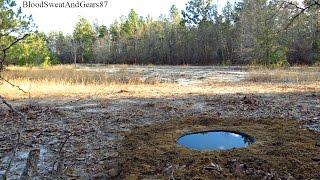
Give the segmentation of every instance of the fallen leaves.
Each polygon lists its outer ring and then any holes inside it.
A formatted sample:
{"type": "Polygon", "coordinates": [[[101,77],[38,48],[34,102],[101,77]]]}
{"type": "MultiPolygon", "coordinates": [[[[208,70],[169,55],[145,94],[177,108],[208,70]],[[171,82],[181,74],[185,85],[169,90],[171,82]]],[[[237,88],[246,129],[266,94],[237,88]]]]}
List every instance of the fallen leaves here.
{"type": "MultiPolygon", "coordinates": [[[[256,94],[211,95],[213,96],[190,94],[186,96],[165,98],[126,98],[104,99],[81,99],[71,102],[67,100],[39,100],[39,103],[16,103],[16,108],[28,115],[28,121],[23,137],[20,152],[43,146],[47,152],[40,157],[40,177],[45,178],[50,176],[49,170],[54,162],[60,146],[67,134],[72,133],[76,136],[70,138],[65,148],[65,176],[70,178],[85,177],[110,177],[108,171],[114,168],[111,172],[114,176],[121,167],[113,163],[118,162],[121,157],[118,152],[122,150],[121,143],[124,139],[123,133],[133,131],[138,127],[170,121],[174,119],[180,119],[197,115],[204,115],[219,118],[255,119],[259,121],[263,119],[275,119],[280,117],[299,120],[302,126],[311,124],[314,130],[319,130],[320,105],[320,93],[313,92],[311,93],[256,94]]],[[[12,151],[12,141],[15,136],[14,132],[20,123],[20,118],[11,114],[7,109],[0,108],[0,158],[0,170],[4,167],[3,159],[12,151]]],[[[202,165],[202,170],[219,172],[219,165],[224,172],[224,168],[220,162],[213,162],[215,166],[207,162],[202,165]]],[[[210,118],[198,120],[200,125],[207,126],[214,122],[210,118]]],[[[279,139],[268,145],[278,147],[286,146],[283,140],[279,139]]],[[[180,167],[187,169],[193,162],[180,164],[178,168],[173,164],[173,168],[176,174],[180,167]]],[[[242,165],[237,163],[229,166],[236,171],[243,169],[242,165]]],[[[165,153],[172,158],[180,155],[170,151],[165,153]]],[[[240,126],[243,122],[235,121],[229,126],[240,126]]],[[[16,159],[16,164],[21,163],[27,159],[16,159]]],[[[150,134],[141,137],[147,141],[150,134]]],[[[20,173],[19,169],[14,169],[12,173],[20,173]]],[[[251,172],[250,167],[244,171],[251,172]]],[[[163,173],[163,169],[155,173],[163,173]]],[[[269,153],[279,152],[279,149],[269,153]]],[[[150,144],[150,146],[157,146],[157,144],[150,144]]],[[[189,130],[194,126],[190,125],[189,130]]],[[[313,147],[318,143],[314,142],[313,147]]]]}

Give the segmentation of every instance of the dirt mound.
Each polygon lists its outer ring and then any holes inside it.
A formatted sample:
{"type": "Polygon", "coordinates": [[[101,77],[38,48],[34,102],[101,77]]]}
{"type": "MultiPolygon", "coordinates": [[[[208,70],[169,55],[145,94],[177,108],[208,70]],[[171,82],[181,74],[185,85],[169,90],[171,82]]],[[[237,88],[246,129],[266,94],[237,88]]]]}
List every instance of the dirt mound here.
{"type": "Polygon", "coordinates": [[[215,119],[207,117],[191,117],[181,121],[172,121],[133,130],[131,134],[126,134],[120,153],[123,163],[122,178],[129,179],[157,178],[162,179],[210,179],[221,178],[228,179],[232,178],[249,179],[288,179],[292,178],[305,179],[319,179],[320,175],[319,171],[320,167],[320,149],[317,145],[317,140],[320,136],[320,134],[312,131],[301,129],[301,125],[297,121],[280,119],[273,120],[267,119],[215,119]],[[213,130],[216,129],[221,129],[245,132],[256,137],[256,143],[244,149],[236,149],[229,151],[201,152],[188,150],[177,145],[176,141],[180,135],[192,131],[213,130]]]}

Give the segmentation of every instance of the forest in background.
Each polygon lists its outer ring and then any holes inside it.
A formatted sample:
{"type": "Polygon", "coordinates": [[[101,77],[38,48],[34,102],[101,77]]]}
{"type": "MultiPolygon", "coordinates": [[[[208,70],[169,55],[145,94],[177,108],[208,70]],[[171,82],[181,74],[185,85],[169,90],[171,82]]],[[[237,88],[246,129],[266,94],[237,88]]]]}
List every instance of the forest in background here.
{"type": "MultiPolygon", "coordinates": [[[[60,32],[53,32],[46,34],[34,31],[20,43],[13,46],[7,53],[7,63],[17,65],[37,65],[42,64],[47,65],[60,63],[65,64],[77,63],[96,64],[156,64],[179,65],[268,65],[276,66],[299,65],[312,65],[320,63],[320,7],[318,0],[309,0],[300,5],[282,0],[245,0],[233,4],[229,3],[218,13],[217,7],[212,0],[191,0],[186,4],[186,8],[181,11],[173,4],[168,16],[163,15],[156,19],[149,17],[142,17],[133,10],[126,16],[120,18],[109,26],[94,23],[82,18],[76,23],[72,34],[64,34],[60,32]],[[317,6],[309,6],[313,3],[318,4],[317,6]]],[[[12,38],[8,36],[2,35],[0,45],[4,44],[12,38]]],[[[10,9],[16,5],[1,3],[2,9],[10,9]]],[[[28,21],[28,30],[32,29],[28,21]]]]}

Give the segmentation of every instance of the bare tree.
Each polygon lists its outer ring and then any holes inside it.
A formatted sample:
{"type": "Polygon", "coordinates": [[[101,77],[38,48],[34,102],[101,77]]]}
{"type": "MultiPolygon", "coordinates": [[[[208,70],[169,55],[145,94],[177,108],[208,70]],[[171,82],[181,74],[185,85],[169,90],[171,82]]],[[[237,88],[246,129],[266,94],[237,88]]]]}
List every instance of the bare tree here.
{"type": "Polygon", "coordinates": [[[72,39],[69,45],[70,45],[71,50],[71,54],[72,54],[75,67],[77,67],[77,58],[79,49],[82,47],[81,42],[75,39],[72,39]]]}

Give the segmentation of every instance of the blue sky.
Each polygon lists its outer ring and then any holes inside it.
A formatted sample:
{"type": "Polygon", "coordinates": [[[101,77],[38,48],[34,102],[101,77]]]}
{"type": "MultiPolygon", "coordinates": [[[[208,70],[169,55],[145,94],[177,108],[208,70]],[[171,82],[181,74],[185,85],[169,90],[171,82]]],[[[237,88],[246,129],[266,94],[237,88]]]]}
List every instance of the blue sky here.
{"type": "MultiPolygon", "coordinates": [[[[175,4],[180,10],[185,8],[185,4],[189,1],[187,0],[108,0],[108,6],[104,8],[37,8],[21,8],[25,14],[31,14],[40,31],[46,32],[55,31],[61,31],[65,33],[72,33],[74,25],[78,20],[80,16],[96,22],[100,24],[108,25],[123,15],[127,15],[129,11],[133,8],[137,11],[139,15],[145,16],[149,15],[154,18],[158,18],[162,14],[168,14],[171,5],[175,4]]],[[[76,2],[79,0],[27,0],[33,3],[38,3],[42,1],[55,2],[76,2]]],[[[221,0],[213,0],[220,8],[225,5],[227,1],[221,0]]],[[[79,1],[94,2],[99,2],[102,0],[81,0],[79,1]]],[[[18,5],[22,6],[24,0],[17,0],[18,5]]],[[[235,0],[230,0],[231,3],[235,0]]]]}

